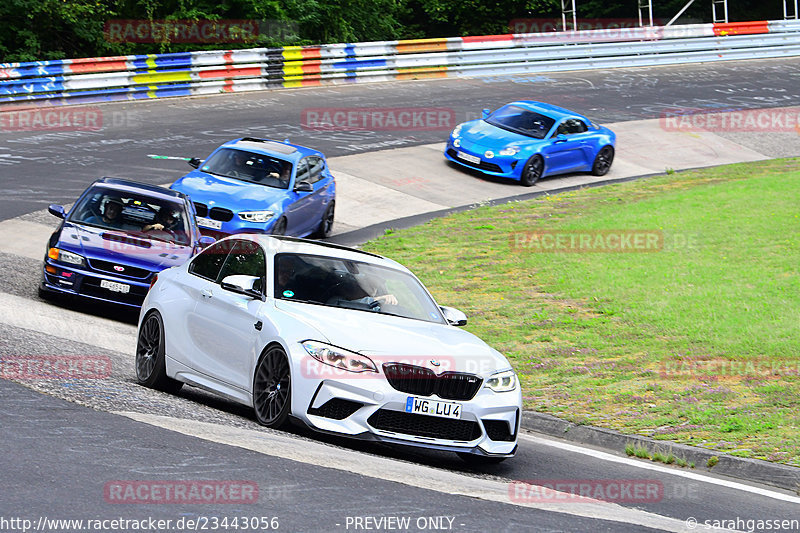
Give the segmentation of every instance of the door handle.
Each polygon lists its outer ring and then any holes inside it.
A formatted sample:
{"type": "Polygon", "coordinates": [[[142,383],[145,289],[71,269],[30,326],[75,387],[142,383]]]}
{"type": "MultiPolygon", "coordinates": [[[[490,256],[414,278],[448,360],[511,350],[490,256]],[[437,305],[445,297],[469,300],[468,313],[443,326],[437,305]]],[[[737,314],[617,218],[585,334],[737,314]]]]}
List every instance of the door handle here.
{"type": "Polygon", "coordinates": [[[203,298],[212,298],[213,296],[213,294],[210,290],[206,289],[202,289],[201,288],[200,293],[203,298]]]}

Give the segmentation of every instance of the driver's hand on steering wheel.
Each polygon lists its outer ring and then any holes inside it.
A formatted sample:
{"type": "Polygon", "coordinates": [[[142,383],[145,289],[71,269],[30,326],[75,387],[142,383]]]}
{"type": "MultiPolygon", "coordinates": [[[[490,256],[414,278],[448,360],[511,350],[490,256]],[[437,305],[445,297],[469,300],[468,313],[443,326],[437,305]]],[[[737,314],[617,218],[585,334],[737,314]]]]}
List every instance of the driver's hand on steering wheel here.
{"type": "Polygon", "coordinates": [[[396,297],[392,294],[388,294],[384,295],[378,296],[373,297],[374,299],[382,304],[394,305],[398,305],[398,301],[396,297]]]}
{"type": "Polygon", "coordinates": [[[148,225],[143,228],[143,231],[159,230],[159,231],[164,229],[164,225],[160,223],[153,223],[155,224],[148,225]]]}

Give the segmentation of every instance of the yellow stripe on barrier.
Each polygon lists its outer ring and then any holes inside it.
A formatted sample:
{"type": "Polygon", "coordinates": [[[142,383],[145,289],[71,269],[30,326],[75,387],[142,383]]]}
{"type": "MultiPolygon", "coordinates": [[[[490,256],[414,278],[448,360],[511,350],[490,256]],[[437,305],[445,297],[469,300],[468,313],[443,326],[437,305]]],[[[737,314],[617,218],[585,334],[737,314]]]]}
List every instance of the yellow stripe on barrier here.
{"type": "Polygon", "coordinates": [[[177,82],[191,81],[191,71],[173,72],[152,72],[148,71],[148,73],[135,75],[131,77],[131,82],[136,85],[145,84],[149,85],[154,84],[177,82]]]}
{"type": "Polygon", "coordinates": [[[406,80],[413,79],[445,78],[449,76],[447,75],[448,67],[445,66],[443,67],[414,67],[398,68],[397,71],[396,79],[406,80]]]}
{"type": "Polygon", "coordinates": [[[295,61],[303,59],[302,47],[298,46],[284,46],[282,54],[285,61],[295,61]]]}
{"type": "Polygon", "coordinates": [[[153,70],[157,68],[156,59],[156,55],[154,54],[148,54],[148,56],[146,60],[146,64],[149,68],[153,70]]]}
{"type": "Polygon", "coordinates": [[[303,61],[294,61],[283,65],[283,73],[284,77],[295,76],[302,76],[304,71],[303,70],[303,61]]]}
{"type": "Polygon", "coordinates": [[[398,54],[428,52],[447,51],[447,39],[415,39],[411,40],[399,40],[396,46],[396,50],[398,54]]]}
{"type": "Polygon", "coordinates": [[[158,97],[156,93],[157,87],[158,86],[154,86],[150,85],[148,90],[147,93],[148,98],[156,98],[158,97]]]}

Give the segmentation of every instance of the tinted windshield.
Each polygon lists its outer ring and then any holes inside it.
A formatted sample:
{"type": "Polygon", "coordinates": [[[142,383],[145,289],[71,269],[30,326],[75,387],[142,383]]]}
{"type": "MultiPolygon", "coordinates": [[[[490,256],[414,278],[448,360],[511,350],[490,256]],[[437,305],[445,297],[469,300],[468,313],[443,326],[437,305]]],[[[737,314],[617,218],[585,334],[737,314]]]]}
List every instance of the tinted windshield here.
{"type": "Polygon", "coordinates": [[[126,193],[96,185],[75,205],[70,214],[69,221],[76,223],[133,234],[139,237],[185,245],[191,242],[188,223],[189,219],[183,203],[162,200],[139,194],[126,193]]]}
{"type": "Polygon", "coordinates": [[[269,156],[232,148],[224,148],[214,153],[208,160],[204,162],[200,170],[206,172],[226,177],[234,178],[239,180],[287,190],[292,172],[292,166],[290,162],[269,156]]]}
{"type": "Polygon", "coordinates": [[[424,321],[440,323],[444,322],[439,309],[416,278],[404,272],[367,263],[328,257],[291,254],[277,254],[275,261],[275,297],[279,299],[352,309],[369,312],[395,315],[424,321]]]}
{"type": "Polygon", "coordinates": [[[484,120],[488,123],[513,132],[518,133],[538,139],[543,139],[554,124],[555,120],[544,115],[517,106],[509,105],[505,105],[497,110],[484,120]]]}

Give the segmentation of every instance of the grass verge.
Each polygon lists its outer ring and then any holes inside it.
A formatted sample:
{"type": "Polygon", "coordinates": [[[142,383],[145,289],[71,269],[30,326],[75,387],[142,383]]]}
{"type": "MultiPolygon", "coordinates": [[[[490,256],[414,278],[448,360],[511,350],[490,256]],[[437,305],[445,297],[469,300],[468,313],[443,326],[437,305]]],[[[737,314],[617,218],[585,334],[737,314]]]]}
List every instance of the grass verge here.
{"type": "Polygon", "coordinates": [[[550,413],[577,423],[592,424],[666,440],[696,445],[736,455],[800,465],[800,209],[800,159],[793,158],[680,172],[645,180],[542,197],[534,200],[480,208],[438,219],[412,229],[395,231],[365,245],[365,249],[386,255],[410,267],[423,281],[441,304],[461,308],[471,318],[467,328],[507,355],[520,376],[526,408],[550,413]],[[609,253],[608,247],[625,240],[633,249],[638,235],[653,246],[609,253]]]}

